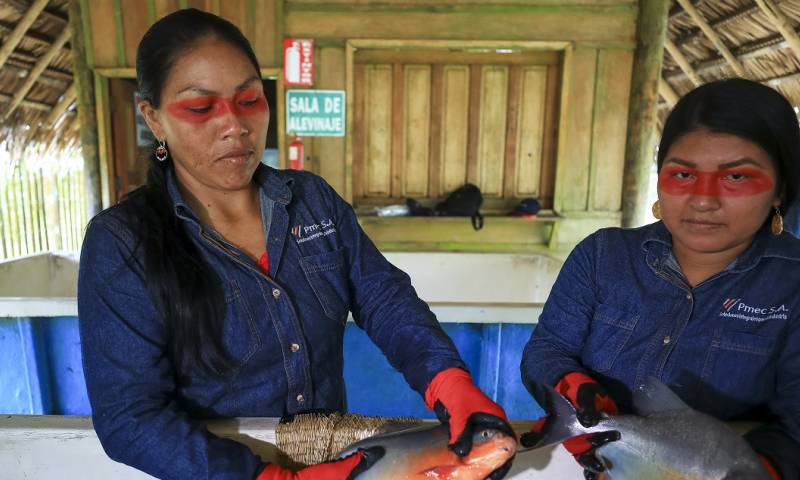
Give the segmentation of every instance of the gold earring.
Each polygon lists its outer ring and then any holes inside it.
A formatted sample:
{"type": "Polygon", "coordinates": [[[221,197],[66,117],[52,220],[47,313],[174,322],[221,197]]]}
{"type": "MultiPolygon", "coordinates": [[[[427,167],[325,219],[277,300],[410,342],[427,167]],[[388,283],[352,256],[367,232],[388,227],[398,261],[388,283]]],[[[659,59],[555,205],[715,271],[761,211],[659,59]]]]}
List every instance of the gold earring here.
{"type": "Polygon", "coordinates": [[[652,206],[652,209],[651,209],[653,217],[658,220],[662,219],[661,218],[660,202],[657,199],[652,206]]]}
{"type": "Polygon", "coordinates": [[[783,226],[783,219],[780,214],[780,210],[776,206],[771,222],[771,230],[772,234],[776,236],[780,235],[783,231],[784,227],[783,226]]]}

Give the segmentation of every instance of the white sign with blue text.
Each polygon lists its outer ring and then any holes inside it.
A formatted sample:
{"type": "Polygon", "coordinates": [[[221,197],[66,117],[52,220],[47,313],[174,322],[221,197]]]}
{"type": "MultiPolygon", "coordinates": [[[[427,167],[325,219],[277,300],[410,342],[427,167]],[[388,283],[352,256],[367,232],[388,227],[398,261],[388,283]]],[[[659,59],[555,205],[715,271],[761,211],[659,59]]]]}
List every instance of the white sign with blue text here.
{"type": "Polygon", "coordinates": [[[307,136],[345,136],[345,92],[330,90],[303,90],[287,90],[286,95],[286,108],[287,116],[286,131],[288,135],[307,136]]]}

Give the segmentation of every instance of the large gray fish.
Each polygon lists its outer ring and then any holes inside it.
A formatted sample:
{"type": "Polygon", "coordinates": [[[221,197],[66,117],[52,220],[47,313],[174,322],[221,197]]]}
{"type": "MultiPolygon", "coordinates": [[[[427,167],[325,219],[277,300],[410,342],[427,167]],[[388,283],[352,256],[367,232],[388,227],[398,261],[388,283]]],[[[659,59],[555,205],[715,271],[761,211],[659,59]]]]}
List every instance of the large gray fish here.
{"type": "Polygon", "coordinates": [[[595,451],[606,467],[605,478],[612,480],[771,480],[755,453],[741,437],[721,421],[690,408],[666,386],[652,377],[633,393],[634,406],[639,415],[604,416],[596,426],[589,428],[583,427],[577,420],[574,407],[568,400],[551,389],[547,389],[548,415],[537,442],[519,451],[528,450],[554,444],[577,435],[614,430],[620,432],[620,440],[603,445],[595,451]]]}
{"type": "Polygon", "coordinates": [[[446,427],[440,426],[423,426],[375,436],[350,445],[339,455],[342,457],[354,452],[359,448],[368,448],[382,445],[386,453],[368,470],[357,476],[357,480],[431,480],[483,480],[500,467],[516,453],[517,440],[497,430],[491,429],[478,430],[473,437],[473,448],[466,457],[461,458],[447,448],[449,437],[446,427]]]}

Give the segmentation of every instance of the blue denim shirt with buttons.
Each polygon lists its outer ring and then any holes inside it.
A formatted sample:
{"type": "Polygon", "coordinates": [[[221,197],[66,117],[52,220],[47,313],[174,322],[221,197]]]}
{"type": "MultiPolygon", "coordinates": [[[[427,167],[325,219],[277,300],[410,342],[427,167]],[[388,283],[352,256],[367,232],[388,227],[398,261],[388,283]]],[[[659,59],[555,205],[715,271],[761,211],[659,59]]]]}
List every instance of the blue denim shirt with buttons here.
{"type": "Polygon", "coordinates": [[[582,241],[568,257],[551,291],[536,328],[524,350],[521,369],[525,381],[554,386],[567,372],[584,371],[603,383],[622,411],[632,411],[631,390],[651,375],[669,385],[689,406],[722,419],[734,419],[765,403],[779,419],[774,426],[785,434],[781,457],[800,446],[800,240],[786,233],[775,237],[763,228],[748,248],[724,270],[692,288],[687,283],[671,250],[671,236],[661,221],[638,229],[604,228],[582,241]]]}
{"type": "Polygon", "coordinates": [[[222,379],[191,372],[177,372],[169,356],[167,329],[147,294],[140,256],[134,253],[137,241],[120,206],[111,207],[93,219],[87,229],[81,255],[78,300],[83,359],[95,430],[110,457],[161,478],[254,478],[263,464],[246,446],[209,434],[200,420],[224,417],[275,417],[311,410],[347,410],[343,377],[343,334],[348,311],[416,391],[423,393],[431,379],[444,368],[465,367],[451,340],[445,335],[427,305],[419,299],[407,275],[389,263],[362,231],[352,208],[319,177],[306,172],[278,171],[260,165],[254,177],[259,187],[270,273],[264,276],[255,261],[201,222],[182,199],[172,170],[167,172],[167,184],[175,213],[188,236],[222,280],[227,308],[223,342],[238,364],[233,375],[222,379]]]}

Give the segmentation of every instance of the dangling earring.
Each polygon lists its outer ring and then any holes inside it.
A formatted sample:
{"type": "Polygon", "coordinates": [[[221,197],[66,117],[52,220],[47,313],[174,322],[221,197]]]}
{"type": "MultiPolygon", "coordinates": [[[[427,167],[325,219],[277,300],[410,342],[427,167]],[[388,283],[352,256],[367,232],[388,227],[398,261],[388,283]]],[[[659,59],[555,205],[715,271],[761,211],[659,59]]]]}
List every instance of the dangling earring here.
{"type": "Polygon", "coordinates": [[[779,208],[775,207],[775,211],[772,217],[771,224],[771,230],[772,234],[776,236],[780,235],[783,231],[784,227],[783,226],[783,219],[780,213],[779,208]]]}
{"type": "Polygon", "coordinates": [[[658,220],[662,219],[661,218],[660,202],[657,199],[652,206],[652,209],[651,209],[653,217],[658,220]]]}
{"type": "Polygon", "coordinates": [[[169,156],[168,151],[166,147],[165,141],[159,139],[159,146],[155,150],[155,155],[156,159],[162,162],[166,160],[169,156]]]}

